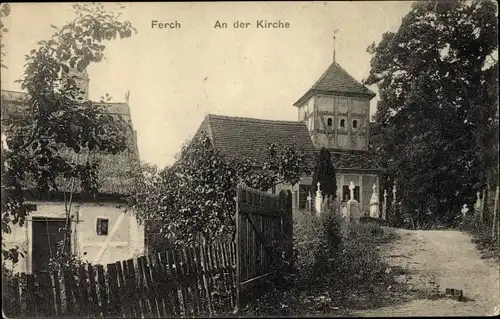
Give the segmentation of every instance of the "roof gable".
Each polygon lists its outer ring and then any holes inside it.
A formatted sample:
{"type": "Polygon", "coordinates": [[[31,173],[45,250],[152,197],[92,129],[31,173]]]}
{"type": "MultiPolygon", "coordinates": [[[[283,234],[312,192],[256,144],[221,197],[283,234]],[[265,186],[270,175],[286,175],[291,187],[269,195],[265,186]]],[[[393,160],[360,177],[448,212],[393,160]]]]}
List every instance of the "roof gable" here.
{"type": "Polygon", "coordinates": [[[333,62],[308,91],[294,105],[300,104],[305,98],[315,92],[328,93],[338,93],[350,95],[359,95],[367,97],[371,99],[376,95],[365,86],[352,77],[350,74],[337,63],[333,62]]]}

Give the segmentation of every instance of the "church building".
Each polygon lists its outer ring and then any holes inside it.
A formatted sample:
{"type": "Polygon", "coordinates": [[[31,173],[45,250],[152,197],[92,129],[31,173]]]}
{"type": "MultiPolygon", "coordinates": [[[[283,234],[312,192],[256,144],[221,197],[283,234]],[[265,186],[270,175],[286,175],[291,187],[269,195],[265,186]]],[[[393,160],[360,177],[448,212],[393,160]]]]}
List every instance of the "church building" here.
{"type": "MultiPolygon", "coordinates": [[[[369,135],[369,116],[370,100],[376,95],[355,79],[337,63],[333,62],[308,91],[299,98],[293,105],[297,109],[298,117],[297,121],[282,121],[224,116],[210,114],[206,116],[194,137],[205,131],[211,139],[213,144],[223,155],[235,158],[246,158],[254,160],[261,165],[267,158],[267,149],[269,144],[276,143],[278,147],[293,147],[297,150],[302,150],[311,155],[315,155],[323,146],[330,151],[337,176],[337,198],[341,201],[348,201],[350,192],[349,187],[351,181],[354,185],[354,197],[359,202],[362,214],[368,214],[370,197],[373,191],[373,185],[379,186],[379,174],[381,170],[368,151],[369,135]]],[[[312,193],[312,176],[304,176],[297,185],[278,185],[269,191],[276,194],[284,189],[292,191],[294,209],[306,209],[307,199],[312,193]]]]}

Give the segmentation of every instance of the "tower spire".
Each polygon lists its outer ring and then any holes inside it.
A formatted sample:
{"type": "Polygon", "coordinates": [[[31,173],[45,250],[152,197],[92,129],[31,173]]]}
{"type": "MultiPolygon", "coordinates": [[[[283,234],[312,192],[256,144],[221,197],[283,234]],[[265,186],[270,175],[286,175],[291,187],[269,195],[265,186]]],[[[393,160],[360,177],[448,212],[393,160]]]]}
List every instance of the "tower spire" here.
{"type": "Polygon", "coordinates": [[[333,61],[335,64],[336,60],[336,46],[335,48],[336,42],[336,34],[338,33],[339,29],[337,29],[333,31],[333,61]]]}

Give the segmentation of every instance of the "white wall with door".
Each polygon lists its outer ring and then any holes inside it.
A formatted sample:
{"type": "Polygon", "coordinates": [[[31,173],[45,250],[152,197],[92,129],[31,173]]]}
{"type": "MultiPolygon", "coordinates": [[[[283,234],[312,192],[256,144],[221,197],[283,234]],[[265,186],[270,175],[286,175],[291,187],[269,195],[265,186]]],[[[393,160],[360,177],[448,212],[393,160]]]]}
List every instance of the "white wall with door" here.
{"type": "MultiPolygon", "coordinates": [[[[84,203],[82,204],[73,204],[71,211],[71,220],[70,224],[71,234],[71,249],[72,253],[82,254],[86,251],[85,259],[95,264],[105,264],[123,260],[144,254],[144,226],[139,224],[132,211],[118,206],[114,203],[84,203]]],[[[49,223],[64,220],[65,216],[65,210],[64,203],[58,202],[34,202],[37,210],[29,214],[23,226],[12,225],[12,232],[1,234],[6,248],[17,246],[27,254],[13,267],[14,271],[32,273],[33,256],[32,251],[34,247],[33,243],[38,239],[33,236],[34,232],[33,227],[34,223],[44,222],[49,223]]],[[[55,228],[50,227],[50,231],[45,233],[53,233],[55,228]]],[[[5,263],[11,267],[10,263],[5,263]]]]}

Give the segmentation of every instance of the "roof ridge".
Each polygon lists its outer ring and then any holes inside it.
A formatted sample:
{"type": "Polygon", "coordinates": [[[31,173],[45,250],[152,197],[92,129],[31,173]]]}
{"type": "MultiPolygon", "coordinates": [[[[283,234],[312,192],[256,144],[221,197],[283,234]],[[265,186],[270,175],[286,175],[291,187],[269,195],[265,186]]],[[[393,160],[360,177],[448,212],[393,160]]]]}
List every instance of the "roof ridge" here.
{"type": "Polygon", "coordinates": [[[261,123],[268,123],[270,122],[278,124],[291,124],[295,125],[299,124],[303,124],[306,125],[301,121],[291,121],[281,120],[263,119],[246,117],[232,116],[213,114],[208,113],[208,117],[232,120],[244,121],[248,122],[261,123]]]}

